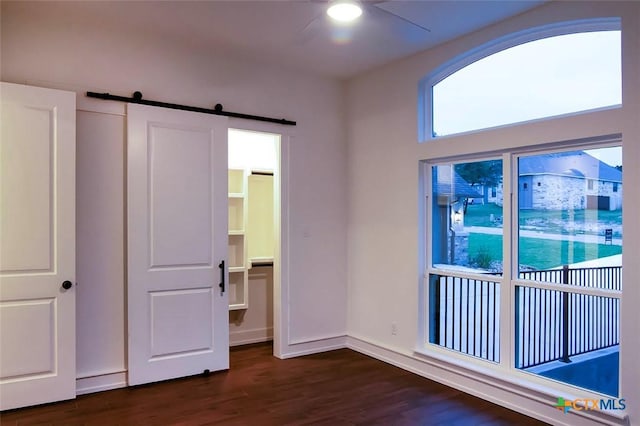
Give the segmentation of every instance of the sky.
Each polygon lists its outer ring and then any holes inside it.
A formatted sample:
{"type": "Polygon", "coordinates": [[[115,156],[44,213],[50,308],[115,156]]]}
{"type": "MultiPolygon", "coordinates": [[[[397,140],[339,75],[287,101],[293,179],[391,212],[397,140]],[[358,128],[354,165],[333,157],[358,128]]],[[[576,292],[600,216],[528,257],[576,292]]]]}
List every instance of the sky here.
{"type": "Polygon", "coordinates": [[[612,147],[610,148],[605,148],[589,150],[585,150],[586,153],[614,167],[622,164],[622,147],[612,147]]]}
{"type": "Polygon", "coordinates": [[[622,101],[620,31],[599,31],[564,35],[541,39],[509,48],[470,64],[441,81],[433,87],[434,131],[438,136],[497,126],[598,108],[620,105],[622,101]]]}

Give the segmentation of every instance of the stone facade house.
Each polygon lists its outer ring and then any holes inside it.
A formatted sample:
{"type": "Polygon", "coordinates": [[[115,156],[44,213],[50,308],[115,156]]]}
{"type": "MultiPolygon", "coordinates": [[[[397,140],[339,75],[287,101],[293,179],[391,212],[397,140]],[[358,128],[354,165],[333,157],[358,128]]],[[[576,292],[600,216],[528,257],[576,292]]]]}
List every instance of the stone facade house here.
{"type": "MultiPolygon", "coordinates": [[[[561,210],[581,210],[585,209],[616,210],[621,208],[623,191],[621,171],[584,152],[574,152],[569,152],[523,157],[519,161],[518,197],[520,209],[561,210]]],[[[503,189],[501,185],[496,190],[496,197],[491,199],[498,205],[502,205],[503,199],[503,189]]]]}

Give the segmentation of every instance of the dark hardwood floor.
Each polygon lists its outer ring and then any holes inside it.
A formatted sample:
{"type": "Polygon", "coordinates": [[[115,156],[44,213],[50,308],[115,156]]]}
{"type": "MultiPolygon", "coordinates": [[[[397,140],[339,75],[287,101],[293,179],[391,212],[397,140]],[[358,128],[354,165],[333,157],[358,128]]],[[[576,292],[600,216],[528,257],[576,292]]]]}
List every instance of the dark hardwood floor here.
{"type": "Polygon", "coordinates": [[[80,396],[75,400],[3,412],[0,416],[1,426],[18,425],[300,425],[306,424],[337,425],[536,425],[541,423],[533,419],[426,379],[347,349],[281,361],[271,356],[272,348],[268,343],[231,349],[231,371],[215,373],[207,377],[197,376],[159,383],[80,396]]]}

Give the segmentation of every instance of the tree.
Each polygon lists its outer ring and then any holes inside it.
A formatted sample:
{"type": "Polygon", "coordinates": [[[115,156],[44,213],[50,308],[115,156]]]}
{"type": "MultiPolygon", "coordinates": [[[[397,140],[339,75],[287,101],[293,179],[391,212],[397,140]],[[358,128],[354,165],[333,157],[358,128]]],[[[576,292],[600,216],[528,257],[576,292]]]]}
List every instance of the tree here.
{"type": "MultiPolygon", "coordinates": [[[[455,165],[455,170],[470,186],[483,186],[483,193],[485,201],[487,200],[488,192],[487,192],[490,187],[494,187],[501,183],[502,179],[502,160],[488,160],[486,161],[482,161],[463,163],[455,165]]],[[[467,205],[467,200],[464,201],[464,210],[466,213],[467,205]]]]}

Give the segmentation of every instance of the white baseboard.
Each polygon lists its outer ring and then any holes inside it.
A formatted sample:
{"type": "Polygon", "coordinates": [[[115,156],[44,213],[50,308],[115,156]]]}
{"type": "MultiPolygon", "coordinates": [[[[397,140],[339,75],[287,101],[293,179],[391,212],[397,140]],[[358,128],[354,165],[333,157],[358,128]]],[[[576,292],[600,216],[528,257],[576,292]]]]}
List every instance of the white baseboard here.
{"type": "Polygon", "coordinates": [[[126,387],[127,385],[127,381],[126,372],[117,372],[113,373],[110,373],[76,379],[76,395],[80,395],[104,391],[126,387]]]}
{"type": "Polygon", "coordinates": [[[229,344],[231,347],[236,346],[249,344],[269,341],[273,339],[273,327],[265,328],[238,331],[230,332],[229,337],[229,344]]]}
{"type": "Polygon", "coordinates": [[[342,335],[340,336],[330,336],[299,341],[290,342],[287,346],[285,351],[280,355],[280,359],[284,359],[313,354],[339,349],[346,348],[346,343],[347,335],[342,335]]]}
{"type": "Polygon", "coordinates": [[[453,388],[486,400],[520,413],[554,425],[583,426],[600,424],[613,425],[628,425],[628,418],[614,416],[598,411],[574,411],[567,413],[557,410],[554,406],[553,397],[532,390],[506,380],[502,380],[491,377],[436,359],[428,359],[399,351],[381,344],[367,341],[366,339],[349,336],[346,340],[346,346],[353,350],[453,388]]]}

